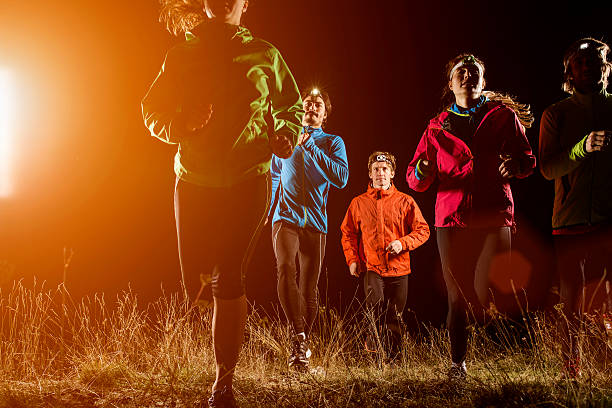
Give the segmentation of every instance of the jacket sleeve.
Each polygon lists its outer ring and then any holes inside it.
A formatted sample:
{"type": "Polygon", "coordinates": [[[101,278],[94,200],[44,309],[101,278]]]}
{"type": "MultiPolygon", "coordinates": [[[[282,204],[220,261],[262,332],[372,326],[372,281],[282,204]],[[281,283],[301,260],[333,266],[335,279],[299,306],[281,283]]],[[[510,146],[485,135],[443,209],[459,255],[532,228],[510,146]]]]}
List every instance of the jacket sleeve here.
{"type": "Polygon", "coordinates": [[[361,231],[356,212],[355,214],[356,208],[355,199],[353,199],[348,209],[341,226],[341,234],[342,232],[341,242],[346,261],[349,266],[353,263],[360,263],[360,243],[361,231]]]}
{"type": "Polygon", "coordinates": [[[559,122],[558,114],[549,108],[544,111],[540,125],[539,144],[540,166],[540,170],[542,174],[546,179],[551,180],[562,177],[568,174],[577,168],[581,162],[570,159],[570,152],[571,148],[563,148],[560,143],[559,122]]]}
{"type": "Polygon", "coordinates": [[[272,107],[272,115],[274,119],[274,132],[288,137],[292,144],[295,146],[301,127],[303,112],[303,107],[301,97],[295,80],[280,53],[274,48],[272,59],[272,64],[273,78],[270,79],[269,88],[272,107]]]}
{"type": "Polygon", "coordinates": [[[339,137],[335,137],[332,142],[329,156],[314,143],[313,139],[309,138],[303,145],[304,150],[310,155],[325,178],[329,182],[335,187],[340,189],[346,186],[349,173],[347,156],[344,141],[339,137]]]}
{"type": "Polygon", "coordinates": [[[276,156],[272,155],[271,165],[270,169],[271,183],[271,200],[268,215],[269,216],[274,213],[275,207],[278,203],[277,194],[281,193],[278,191],[280,184],[281,173],[282,167],[282,160],[276,156]]]}
{"type": "Polygon", "coordinates": [[[187,132],[181,128],[179,124],[182,107],[181,89],[177,73],[174,70],[170,51],[166,56],[160,72],[142,101],[141,105],[144,122],[151,135],[169,144],[176,144],[187,132]]]}
{"type": "Polygon", "coordinates": [[[432,143],[429,142],[430,132],[431,132],[429,128],[425,130],[418,144],[413,158],[408,167],[406,176],[406,180],[410,188],[418,192],[422,192],[427,190],[435,179],[436,174],[434,173],[426,177],[417,176],[416,172],[419,161],[424,160],[436,161],[437,152],[432,143]]]}
{"type": "Polygon", "coordinates": [[[509,124],[509,128],[512,130],[508,135],[503,148],[504,152],[509,154],[514,158],[518,159],[520,163],[519,172],[516,176],[518,178],[524,178],[530,175],[534,170],[536,163],[536,159],[532,151],[532,149],[525,135],[525,129],[514,112],[512,111],[512,123],[509,124]]]}
{"type": "Polygon", "coordinates": [[[413,200],[410,196],[405,210],[406,214],[404,220],[406,226],[411,232],[407,235],[399,239],[404,250],[412,251],[426,242],[430,235],[429,227],[414,199],[413,200]]]}

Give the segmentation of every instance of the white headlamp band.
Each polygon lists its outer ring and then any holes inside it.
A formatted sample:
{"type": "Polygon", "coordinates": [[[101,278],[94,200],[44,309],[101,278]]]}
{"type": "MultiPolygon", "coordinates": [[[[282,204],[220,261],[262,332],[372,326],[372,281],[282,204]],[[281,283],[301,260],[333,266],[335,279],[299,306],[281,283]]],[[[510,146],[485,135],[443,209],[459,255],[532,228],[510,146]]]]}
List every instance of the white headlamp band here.
{"type": "Polygon", "coordinates": [[[391,160],[387,156],[383,154],[380,154],[375,157],[375,162],[386,162],[393,166],[393,164],[391,160]]]}
{"type": "Polygon", "coordinates": [[[465,65],[473,65],[477,67],[478,68],[480,77],[483,77],[484,73],[484,68],[481,64],[474,60],[472,61],[467,61],[466,63],[465,59],[463,59],[455,65],[450,72],[449,79],[452,79],[454,72],[459,68],[465,65]]]}

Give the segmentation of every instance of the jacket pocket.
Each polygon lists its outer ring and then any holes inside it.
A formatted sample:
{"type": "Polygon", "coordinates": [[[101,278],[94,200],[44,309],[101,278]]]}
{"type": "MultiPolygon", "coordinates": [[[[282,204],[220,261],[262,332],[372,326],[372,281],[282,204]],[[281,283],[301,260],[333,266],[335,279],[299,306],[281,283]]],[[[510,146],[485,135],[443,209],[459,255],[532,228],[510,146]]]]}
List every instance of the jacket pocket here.
{"type": "Polygon", "coordinates": [[[571,188],[571,186],[568,175],[564,175],[561,179],[562,193],[561,199],[561,203],[564,203],[567,198],[568,195],[571,188]]]}

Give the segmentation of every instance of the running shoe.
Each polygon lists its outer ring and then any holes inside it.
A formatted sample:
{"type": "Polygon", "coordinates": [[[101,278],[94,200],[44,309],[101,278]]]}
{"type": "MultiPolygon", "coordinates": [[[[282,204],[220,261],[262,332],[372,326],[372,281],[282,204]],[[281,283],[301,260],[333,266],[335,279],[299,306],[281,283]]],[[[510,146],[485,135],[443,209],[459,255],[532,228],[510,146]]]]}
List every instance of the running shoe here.
{"type": "Polygon", "coordinates": [[[580,361],[579,357],[573,357],[572,359],[567,359],[564,363],[562,374],[562,378],[570,380],[576,380],[581,377],[582,373],[581,368],[580,361]]]}
{"type": "Polygon", "coordinates": [[[297,334],[294,338],[292,342],[292,348],[291,355],[288,362],[290,368],[291,367],[300,370],[304,370],[308,368],[309,364],[309,359],[312,353],[308,346],[308,343],[306,339],[304,334],[297,334]]]}
{"type": "Polygon", "coordinates": [[[215,390],[212,394],[208,401],[208,408],[238,408],[238,406],[232,390],[226,386],[219,390],[215,390]]]}
{"type": "Polygon", "coordinates": [[[364,347],[367,352],[372,353],[377,353],[378,351],[378,347],[375,337],[370,334],[368,334],[364,342],[364,347]]]}
{"type": "Polygon", "coordinates": [[[460,363],[457,363],[453,362],[448,372],[448,377],[450,381],[465,380],[467,377],[467,372],[465,360],[460,363]]]}

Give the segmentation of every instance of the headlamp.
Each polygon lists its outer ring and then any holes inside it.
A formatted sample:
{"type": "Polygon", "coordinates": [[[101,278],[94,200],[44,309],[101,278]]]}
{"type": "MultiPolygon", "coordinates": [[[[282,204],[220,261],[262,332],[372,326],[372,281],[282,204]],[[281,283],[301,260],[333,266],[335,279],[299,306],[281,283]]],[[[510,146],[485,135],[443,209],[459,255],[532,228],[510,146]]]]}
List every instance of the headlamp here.
{"type": "Polygon", "coordinates": [[[459,68],[466,65],[472,65],[478,68],[479,73],[480,77],[483,77],[484,73],[484,66],[478,62],[474,56],[472,55],[468,55],[463,58],[452,68],[450,72],[449,79],[452,79],[452,77],[455,71],[459,68]]]}
{"type": "Polygon", "coordinates": [[[391,159],[387,156],[383,154],[376,155],[375,162],[385,162],[389,164],[393,169],[394,165],[391,159]]]}

